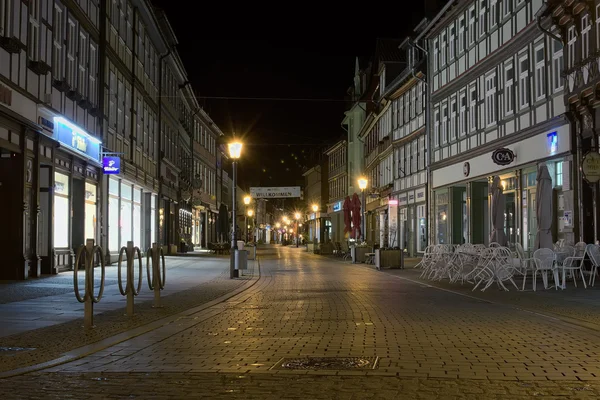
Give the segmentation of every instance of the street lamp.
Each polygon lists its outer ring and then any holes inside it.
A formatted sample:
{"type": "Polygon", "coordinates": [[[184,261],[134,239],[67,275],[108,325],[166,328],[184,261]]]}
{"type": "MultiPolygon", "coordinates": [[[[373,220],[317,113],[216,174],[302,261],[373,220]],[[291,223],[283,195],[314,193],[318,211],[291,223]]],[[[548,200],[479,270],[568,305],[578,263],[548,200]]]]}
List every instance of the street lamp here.
{"type": "MultiPolygon", "coordinates": [[[[248,241],[248,219],[246,215],[245,217],[245,239],[247,243],[248,241]]],[[[251,197],[247,195],[243,199],[243,201],[247,208],[251,201],[251,197]]]]}
{"type": "MultiPolygon", "coordinates": [[[[254,213],[252,209],[249,209],[247,212],[247,217],[251,218],[250,219],[250,222],[252,222],[252,218],[254,213]]],[[[248,232],[248,230],[246,236],[247,242],[249,241],[248,232]]],[[[247,227],[251,226],[247,222],[246,227],[247,227]]],[[[249,229],[251,228],[247,228],[249,229]]],[[[252,225],[253,227],[253,224],[252,225]]]]}
{"type": "Polygon", "coordinates": [[[301,215],[299,212],[296,212],[294,216],[296,220],[296,246],[298,249],[299,245],[299,235],[298,237],[299,230],[299,226],[298,226],[301,215]]]}
{"type": "Polygon", "coordinates": [[[228,144],[228,149],[231,160],[232,158],[233,180],[232,203],[232,226],[233,224],[232,233],[231,253],[230,262],[230,279],[234,278],[239,276],[239,272],[235,267],[235,254],[238,249],[237,246],[236,213],[237,212],[236,208],[237,168],[237,161],[241,157],[242,143],[238,142],[233,142],[228,144]]]}
{"type": "Polygon", "coordinates": [[[362,237],[363,243],[366,239],[365,238],[366,231],[365,226],[366,228],[365,211],[366,206],[365,201],[365,189],[367,188],[368,182],[367,178],[363,177],[362,177],[358,179],[358,185],[362,192],[362,237]]]}

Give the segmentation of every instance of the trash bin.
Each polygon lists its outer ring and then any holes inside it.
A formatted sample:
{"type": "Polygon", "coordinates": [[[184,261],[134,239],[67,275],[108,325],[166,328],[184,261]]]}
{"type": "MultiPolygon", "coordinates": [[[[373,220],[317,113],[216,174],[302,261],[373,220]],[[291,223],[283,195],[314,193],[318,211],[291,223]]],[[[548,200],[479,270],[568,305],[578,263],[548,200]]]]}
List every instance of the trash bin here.
{"type": "Polygon", "coordinates": [[[237,250],[235,253],[235,269],[242,270],[247,270],[247,266],[248,252],[245,250],[237,250]]]}
{"type": "Polygon", "coordinates": [[[356,248],[355,246],[351,246],[350,248],[351,254],[351,259],[353,264],[356,263],[356,248]]]}
{"type": "Polygon", "coordinates": [[[238,250],[244,250],[245,242],[240,240],[237,241],[237,246],[238,250]]]}
{"type": "Polygon", "coordinates": [[[377,269],[381,269],[381,250],[378,248],[374,250],[375,255],[374,258],[374,264],[376,268],[377,269]]]}
{"type": "Polygon", "coordinates": [[[251,260],[256,260],[256,254],[257,250],[256,246],[248,246],[247,249],[249,250],[247,250],[249,254],[248,255],[248,259],[251,260]]]}

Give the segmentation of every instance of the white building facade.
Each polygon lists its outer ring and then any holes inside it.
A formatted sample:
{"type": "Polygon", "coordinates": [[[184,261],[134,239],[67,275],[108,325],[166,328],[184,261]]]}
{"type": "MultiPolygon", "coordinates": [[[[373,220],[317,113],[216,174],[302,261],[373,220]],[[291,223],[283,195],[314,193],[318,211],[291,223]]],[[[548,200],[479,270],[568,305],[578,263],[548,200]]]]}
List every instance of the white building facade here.
{"type": "Polygon", "coordinates": [[[176,41],[165,18],[157,18],[157,11],[141,0],[80,0],[74,2],[55,0],[1,0],[0,5],[0,183],[0,200],[6,215],[6,223],[0,247],[7,259],[0,273],[1,279],[21,279],[73,268],[75,250],[89,238],[101,245],[109,258],[130,240],[144,250],[156,241],[169,245],[178,242],[180,230],[177,214],[182,192],[179,183],[181,145],[191,149],[191,135],[182,125],[184,107],[177,109],[177,94],[187,77],[173,48],[176,41]],[[169,236],[159,234],[168,225],[169,236]]]}
{"type": "Polygon", "coordinates": [[[555,237],[569,239],[573,229],[567,224],[558,223],[573,212],[564,204],[572,204],[573,190],[571,183],[572,145],[563,99],[563,46],[537,27],[535,16],[543,0],[493,0],[451,1],[436,18],[427,35],[430,58],[428,70],[431,107],[430,120],[431,172],[430,243],[460,244],[465,243],[488,243],[490,234],[489,197],[489,184],[494,176],[500,176],[506,199],[504,228],[509,244],[520,243],[526,249],[531,248],[537,231],[535,195],[537,166],[544,161],[551,172],[556,197],[554,215],[555,237]]]}

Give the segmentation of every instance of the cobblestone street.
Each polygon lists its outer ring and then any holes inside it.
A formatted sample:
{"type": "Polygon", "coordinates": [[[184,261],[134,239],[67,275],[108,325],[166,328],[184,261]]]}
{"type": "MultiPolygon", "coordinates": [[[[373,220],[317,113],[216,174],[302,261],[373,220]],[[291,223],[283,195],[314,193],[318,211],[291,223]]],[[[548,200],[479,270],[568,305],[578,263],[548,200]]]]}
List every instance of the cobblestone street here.
{"type": "Polygon", "coordinates": [[[600,394],[600,342],[596,331],[553,318],[518,309],[514,306],[492,303],[411,281],[395,278],[372,269],[313,255],[294,248],[274,247],[261,251],[260,279],[246,290],[209,308],[183,314],[170,323],[111,346],[81,354],[82,358],[38,372],[0,380],[0,390],[11,398],[225,398],[237,399],[326,398],[336,399],[389,398],[528,398],[534,396],[546,398],[597,398],[600,394]],[[292,369],[294,358],[331,357],[330,363],[343,356],[370,361],[367,367],[312,368],[300,365],[292,369]]]}

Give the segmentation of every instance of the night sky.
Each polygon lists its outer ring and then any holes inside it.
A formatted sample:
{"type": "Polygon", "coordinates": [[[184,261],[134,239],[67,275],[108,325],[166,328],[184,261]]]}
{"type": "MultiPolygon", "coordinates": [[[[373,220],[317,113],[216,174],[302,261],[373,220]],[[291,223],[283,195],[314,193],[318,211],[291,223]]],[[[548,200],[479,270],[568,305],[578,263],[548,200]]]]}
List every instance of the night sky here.
{"type": "Polygon", "coordinates": [[[422,19],[427,8],[429,15],[443,4],[441,0],[418,0],[410,2],[399,1],[395,7],[384,5],[370,8],[368,2],[357,3],[355,10],[348,10],[351,3],[323,9],[320,3],[303,3],[304,12],[295,8],[261,9],[254,7],[243,9],[233,3],[211,4],[200,2],[185,2],[185,8],[180,1],[152,0],[154,5],[165,10],[179,41],[177,48],[200,102],[225,134],[241,136],[245,145],[240,162],[239,185],[243,188],[256,185],[267,186],[292,185],[301,183],[304,169],[312,166],[315,154],[345,135],[340,125],[347,106],[345,101],[346,91],[352,84],[356,56],[360,58],[362,68],[372,58],[377,38],[404,38],[422,19]]]}

